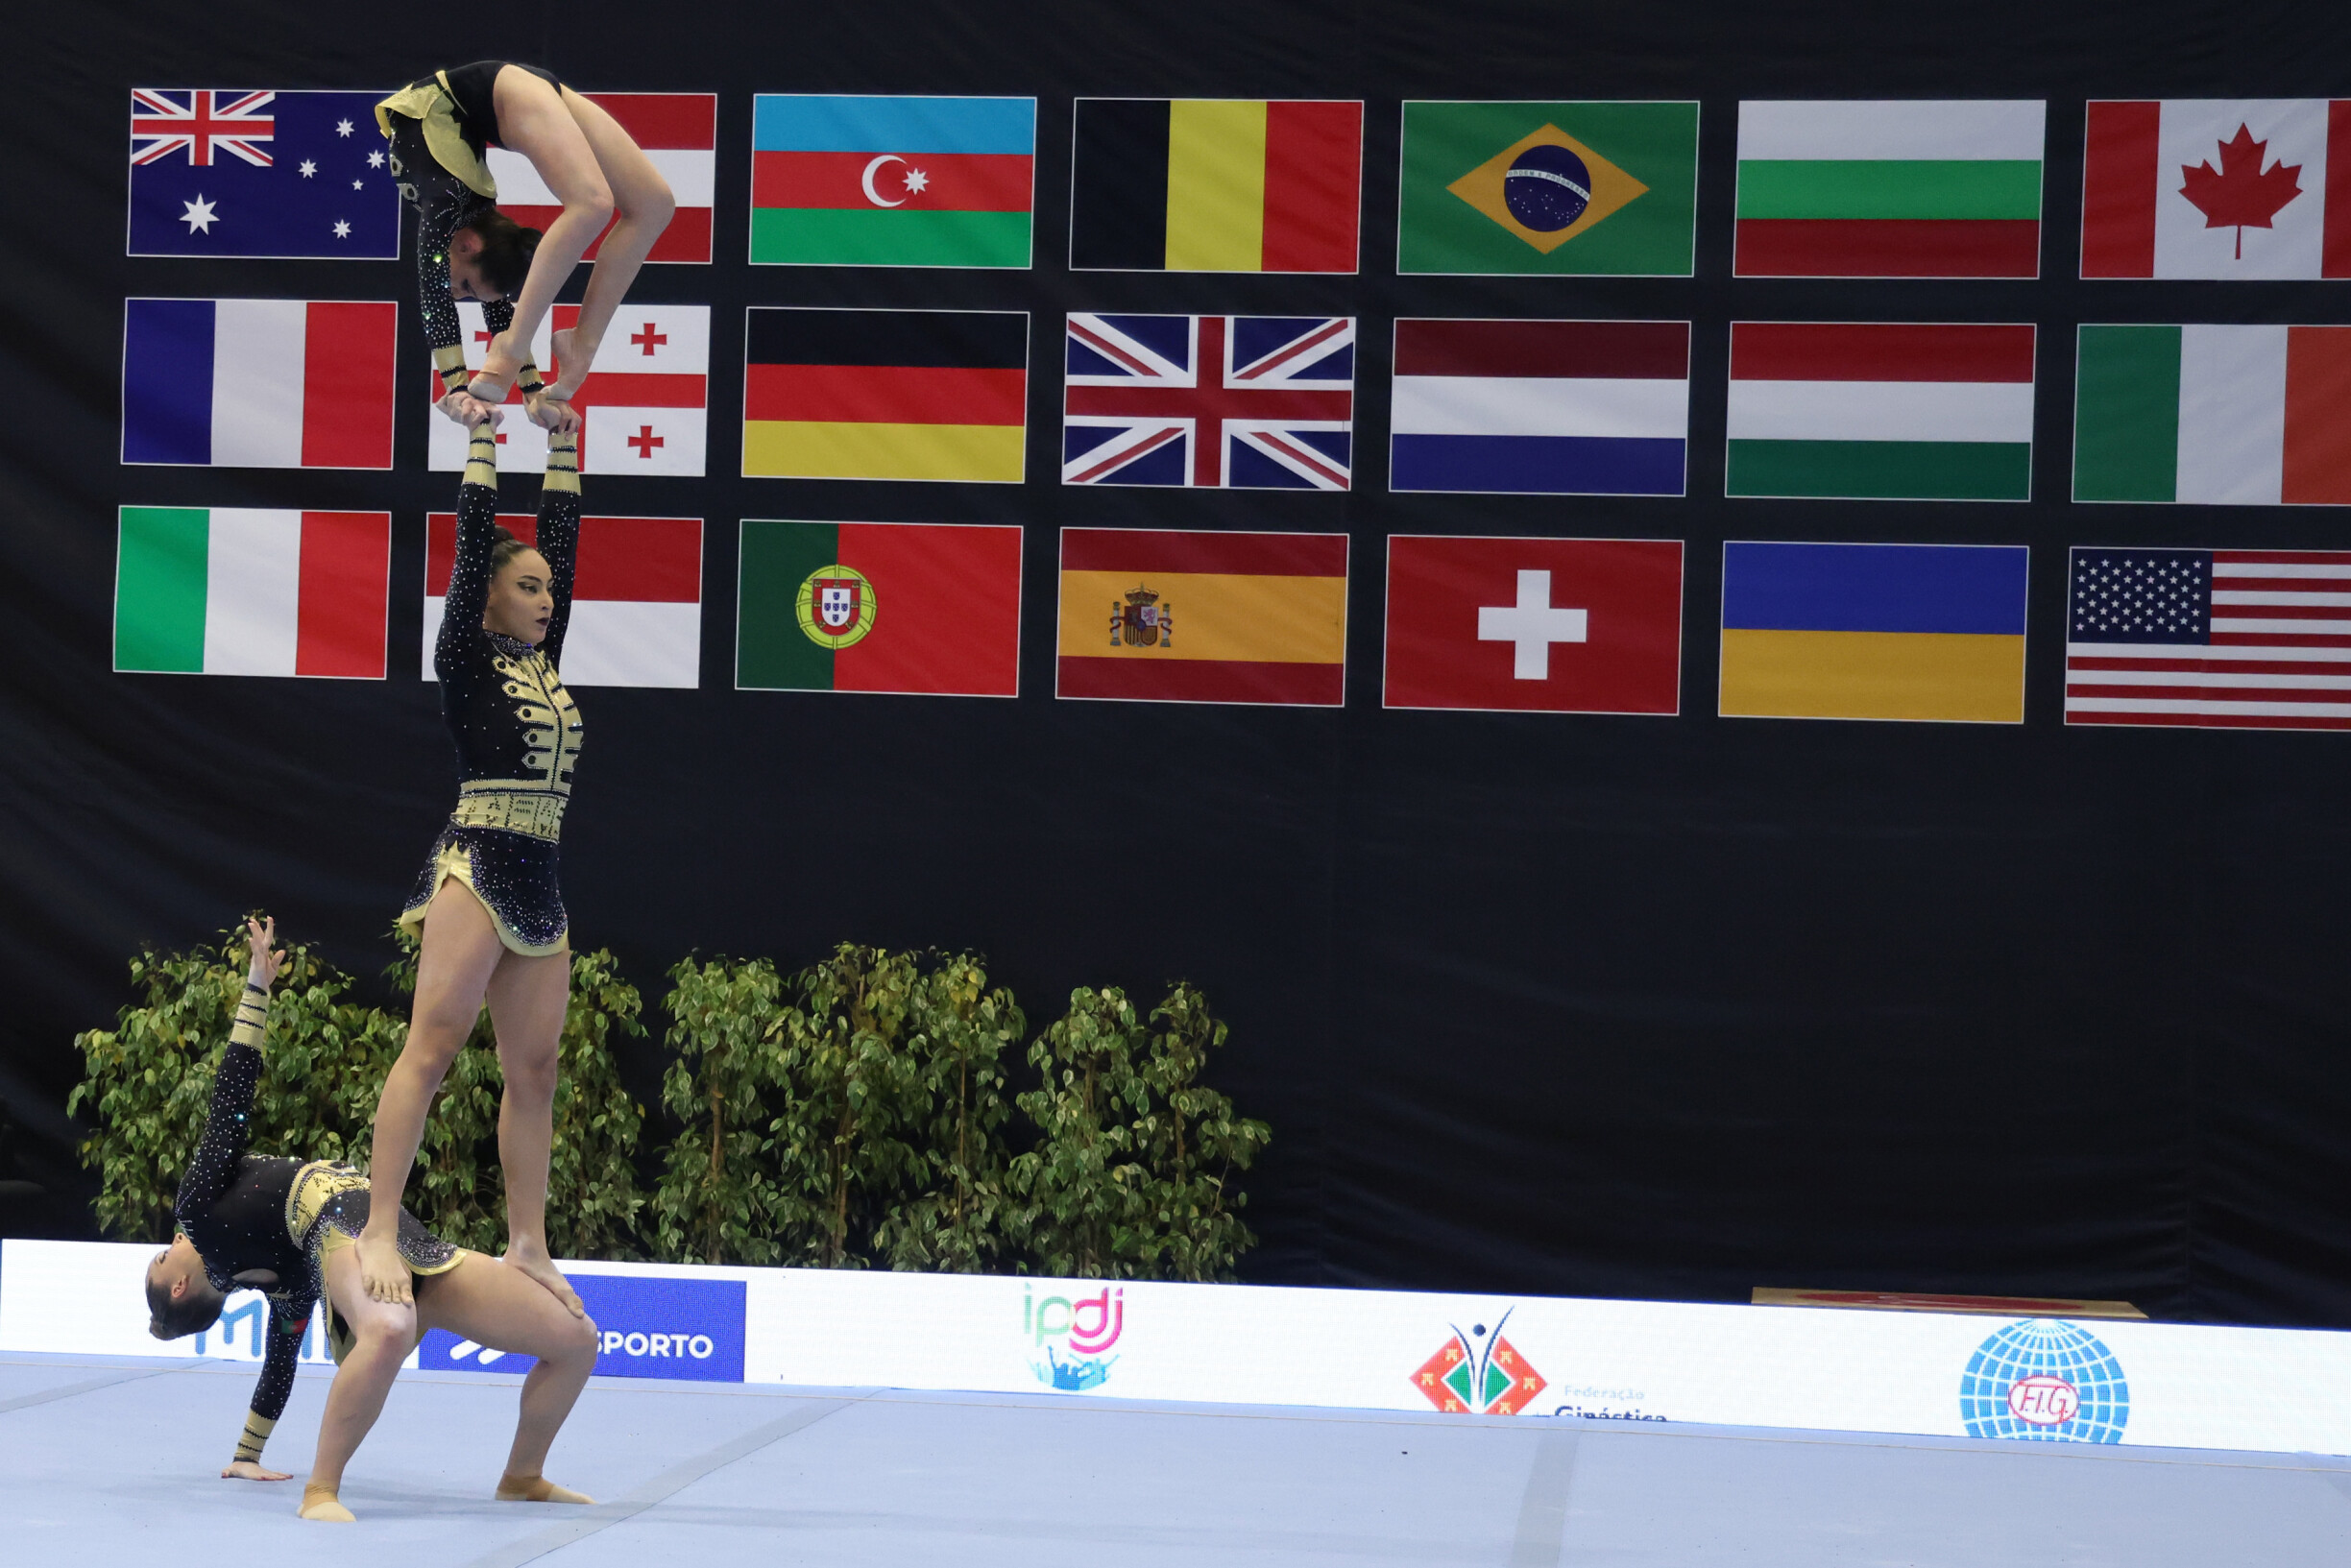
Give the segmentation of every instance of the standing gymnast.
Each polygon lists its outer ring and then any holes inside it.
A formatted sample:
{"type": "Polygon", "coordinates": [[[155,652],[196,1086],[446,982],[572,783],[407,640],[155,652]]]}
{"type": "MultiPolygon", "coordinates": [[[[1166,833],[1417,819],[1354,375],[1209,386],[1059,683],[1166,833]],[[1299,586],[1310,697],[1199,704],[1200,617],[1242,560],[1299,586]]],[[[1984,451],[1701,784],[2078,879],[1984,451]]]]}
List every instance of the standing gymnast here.
{"type": "Polygon", "coordinates": [[[526,390],[530,418],[551,428],[562,416],[544,403],[568,403],[587,376],[609,321],[675,208],[674,195],[653,163],[611,115],[537,67],[492,60],[438,71],[376,105],[376,123],[392,144],[392,173],[420,210],[419,271],[424,324],[444,390],[442,410],[471,426],[490,415],[519,378],[526,390]],[[544,235],[498,213],[485,149],[493,143],[526,157],[563,206],[544,235]],[[615,213],[574,326],[553,336],[561,378],[542,391],[530,363],[530,343],[565,280],[615,213]],[[455,299],[480,301],[493,334],[482,367],[468,382],[455,299]]]}
{"type": "MultiPolygon", "coordinates": [[[[576,706],[557,674],[570,609],[580,503],[576,427],[552,432],[533,549],[497,524],[496,440],[489,422],[474,424],[457,509],[457,554],[433,654],[445,717],[456,748],[462,784],[455,812],[430,851],[400,923],[422,931],[418,983],[409,1035],[384,1084],[375,1121],[370,1168],[376,1190],[392,1199],[403,1193],[433,1096],[487,1002],[504,1080],[497,1132],[509,1222],[508,1263],[536,1278],[578,1315],[583,1308],[548,1256],[545,1221],[559,1041],[568,1001],[568,920],[558,882],[558,837],[583,732],[576,706]]],[[[406,1304],[413,1298],[389,1203],[358,1236],[358,1267],[367,1294],[378,1303],[406,1304]]]]}
{"type": "Polygon", "coordinates": [[[402,1362],[426,1328],[439,1327],[495,1349],[539,1358],[522,1384],[517,1432],[496,1496],[502,1501],[586,1503],[590,1499],[545,1481],[542,1472],[549,1447],[594,1365],[598,1339],[594,1322],[566,1312],[542,1287],[499,1262],[443,1242],[394,1202],[375,1210],[367,1178],[346,1164],[250,1155],[250,1112],[261,1069],[268,993],[284,956],[274,950],[274,923],[249,922],[250,974],[216,1080],[206,1127],[176,1204],[177,1234],[145,1273],[152,1335],[166,1341],[209,1328],[220,1315],[228,1291],[259,1289],[269,1299],[268,1350],[241,1438],[222,1477],[267,1481],[290,1479],[260,1464],[260,1456],[288,1397],[313,1305],[322,1307],[327,1342],[338,1365],[322,1422],[314,1466],[299,1510],[303,1519],[350,1523],[353,1517],[337,1497],[345,1466],[377,1417],[402,1362]],[[377,1215],[391,1215],[400,1255],[420,1278],[414,1304],[393,1305],[371,1299],[360,1284],[353,1242],[377,1215]]]}

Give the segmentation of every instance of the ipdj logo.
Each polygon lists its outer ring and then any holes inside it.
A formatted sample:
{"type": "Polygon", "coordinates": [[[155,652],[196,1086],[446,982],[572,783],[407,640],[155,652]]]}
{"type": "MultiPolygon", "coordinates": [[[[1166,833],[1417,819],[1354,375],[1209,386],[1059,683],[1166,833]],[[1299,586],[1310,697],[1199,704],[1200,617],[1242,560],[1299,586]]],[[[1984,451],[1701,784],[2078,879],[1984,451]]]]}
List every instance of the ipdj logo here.
{"type": "Polygon", "coordinates": [[[1120,1339],[1124,1325],[1123,1288],[1105,1287],[1099,1294],[1075,1299],[1058,1295],[1035,1299],[1032,1288],[1025,1287],[1022,1320],[1023,1337],[1032,1348],[1029,1363],[1038,1380],[1060,1391],[1082,1391],[1102,1386],[1118,1357],[1105,1354],[1120,1339]]]}
{"type": "MultiPolygon", "coordinates": [[[[577,1274],[569,1277],[602,1334],[595,1370],[598,1375],[730,1382],[742,1381],[746,1287],[741,1280],[577,1274]]],[[[437,1329],[427,1332],[420,1348],[420,1366],[439,1370],[523,1372],[535,1363],[531,1357],[501,1352],[437,1329]]]]}
{"type": "Polygon", "coordinates": [[[2035,1318],[2010,1324],[1984,1339],[1972,1356],[1960,1381],[1961,1414],[1968,1433],[1975,1436],[2119,1443],[2129,1419],[2130,1395],[2123,1370],[2111,1350],[2091,1332],[2073,1323],[2035,1318]]]}
{"type": "Polygon", "coordinates": [[[1510,1314],[1506,1311],[1491,1328],[1477,1322],[1466,1335],[1456,1325],[1452,1327],[1453,1339],[1434,1353],[1412,1375],[1413,1385],[1441,1411],[1518,1414],[1546,1386],[1545,1380],[1500,1332],[1510,1314]]]}

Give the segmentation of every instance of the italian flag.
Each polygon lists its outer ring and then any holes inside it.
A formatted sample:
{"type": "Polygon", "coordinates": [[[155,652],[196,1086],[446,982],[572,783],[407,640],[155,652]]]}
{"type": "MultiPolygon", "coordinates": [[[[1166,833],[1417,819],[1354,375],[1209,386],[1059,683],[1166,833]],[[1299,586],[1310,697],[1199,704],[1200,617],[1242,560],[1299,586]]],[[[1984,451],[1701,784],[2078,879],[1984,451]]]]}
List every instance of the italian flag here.
{"type": "Polygon", "coordinates": [[[2089,278],[2300,279],[2351,277],[2351,100],[2243,100],[2092,101],[2087,107],[2080,276],[2089,278]]]}
{"type": "Polygon", "coordinates": [[[1739,108],[1734,272],[1741,277],[2038,277],[2046,109],[2044,101],[1940,101],[1745,102],[1739,108]]]}
{"type": "Polygon", "coordinates": [[[2073,498],[2077,501],[2177,502],[2248,505],[2351,504],[2351,326],[2162,325],[2084,325],[2079,328],[2073,498]]]}
{"type": "Polygon", "coordinates": [[[2029,498],[2036,329],[2029,324],[1733,323],[1726,491],[1727,495],[2020,501],[2029,498]]]}
{"type": "Polygon", "coordinates": [[[391,514],[234,508],[125,507],[120,510],[113,667],[118,671],[382,679],[384,675],[391,514]]]}

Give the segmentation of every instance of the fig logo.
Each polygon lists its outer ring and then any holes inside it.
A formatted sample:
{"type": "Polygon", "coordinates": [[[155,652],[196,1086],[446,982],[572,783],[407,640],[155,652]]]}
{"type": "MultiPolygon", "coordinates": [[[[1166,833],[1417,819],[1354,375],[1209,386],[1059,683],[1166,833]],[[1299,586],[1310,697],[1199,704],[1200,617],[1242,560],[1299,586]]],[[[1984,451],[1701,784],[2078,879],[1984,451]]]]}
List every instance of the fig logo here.
{"type": "Polygon", "coordinates": [[[1108,1353],[1124,1333],[1124,1289],[1105,1286],[1098,1294],[1075,1298],[1059,1295],[1035,1298],[1032,1287],[1024,1286],[1022,1334],[1030,1348],[1029,1365],[1039,1381],[1059,1391],[1084,1391],[1103,1386],[1119,1357],[1108,1353]]]}
{"type": "Polygon", "coordinates": [[[1450,1413],[1517,1414],[1547,1386],[1544,1378],[1500,1332],[1510,1314],[1506,1311],[1491,1328],[1477,1322],[1466,1335],[1455,1324],[1451,1339],[1429,1357],[1412,1375],[1413,1386],[1439,1411],[1450,1413]]]}
{"type": "Polygon", "coordinates": [[[2121,1441],[2130,1414],[2129,1387],[2119,1360],[2097,1337],[2077,1324],[2046,1319],[2015,1321],[1991,1335],[1973,1353],[1960,1381],[1960,1413],[1971,1436],[2112,1443],[2121,1441]]]}

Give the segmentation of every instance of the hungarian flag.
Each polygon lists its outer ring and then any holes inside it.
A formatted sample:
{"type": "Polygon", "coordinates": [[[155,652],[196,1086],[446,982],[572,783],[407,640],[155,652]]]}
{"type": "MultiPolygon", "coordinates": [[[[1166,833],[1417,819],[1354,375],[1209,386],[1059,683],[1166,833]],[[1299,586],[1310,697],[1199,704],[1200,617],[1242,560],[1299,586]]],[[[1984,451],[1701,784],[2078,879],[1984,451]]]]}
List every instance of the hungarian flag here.
{"type": "Polygon", "coordinates": [[[126,300],[122,396],[122,461],[126,464],[177,464],[225,467],[391,469],[398,307],[393,302],[132,298],[126,300]]]}
{"type": "Polygon", "coordinates": [[[1688,417],[1689,325],[1684,322],[1400,320],[1395,325],[1391,477],[1392,490],[1484,493],[1682,495],[1684,492],[1688,417]]]}
{"type": "Polygon", "coordinates": [[[1363,107],[1360,101],[1080,99],[1076,100],[1070,267],[1079,270],[1351,273],[1358,269],[1363,107]]]}
{"type": "Polygon", "coordinates": [[[384,678],[391,514],[254,509],[251,508],[121,507],[115,599],[114,668],[119,671],[380,679],[384,678]]]}
{"type": "Polygon", "coordinates": [[[1733,323],[1732,327],[1726,494],[1735,496],[2025,500],[2029,495],[2036,329],[2030,325],[1733,323]]]}
{"type": "Polygon", "coordinates": [[[2309,279],[2351,277],[2351,100],[2266,100],[2093,101],[2088,105],[2080,273],[2086,278],[2309,279]]]}
{"type": "Polygon", "coordinates": [[[1062,530],[1056,696],[1067,698],[1337,707],[1344,703],[1348,539],[1346,535],[1073,528],[1062,530]]]}
{"type": "Polygon", "coordinates": [[[1719,712],[1731,716],[2023,723],[2028,552],[2025,546],[1728,542],[1724,551],[1719,712]]]}
{"type": "Polygon", "coordinates": [[[750,258],[753,263],[1028,268],[1031,257],[1035,113],[1034,98],[767,94],[755,97],[750,258]]]}
{"type": "MultiPolygon", "coordinates": [[[[640,687],[691,688],[698,687],[702,519],[588,516],[581,519],[571,615],[559,671],[569,686],[640,687]]],[[[433,681],[432,655],[457,554],[455,513],[432,513],[428,515],[421,673],[433,681]]],[[[532,514],[500,514],[497,519],[526,544],[536,540],[536,519],[532,514]]]]}
{"type": "Polygon", "coordinates": [[[1407,274],[1535,274],[1690,276],[1693,263],[1699,107],[1695,102],[1406,102],[1403,116],[1397,271],[1407,274]]]}
{"type": "Polygon", "coordinates": [[[753,307],[747,326],[742,471],[747,476],[1020,482],[1025,472],[1028,316],[1023,312],[753,307]]]}
{"type": "Polygon", "coordinates": [[[1678,712],[1684,548],[1681,542],[1395,535],[1389,543],[1384,707],[1399,708],[1670,714],[1678,712]]]}
{"type": "Polygon", "coordinates": [[[2073,495],[2075,501],[2191,502],[2232,505],[2351,504],[2351,327],[2266,325],[2085,325],[2079,327],[2073,495]]]}
{"type": "Polygon", "coordinates": [[[1017,697],[1022,528],[993,525],[745,520],[741,525],[736,683],[739,689],[794,689],[1017,697]]]}
{"type": "MultiPolygon", "coordinates": [[[[639,303],[623,302],[597,351],[593,370],[572,401],[581,418],[580,471],[600,475],[701,476],[706,472],[710,306],[639,303]]],[[[522,416],[523,396],[518,386],[507,397],[508,413],[497,436],[499,472],[540,474],[545,464],[545,433],[522,416]]],[[[436,471],[462,471],[471,432],[435,412],[429,422],[429,467],[436,471]]],[[[552,332],[575,325],[578,305],[553,305],[533,342],[534,361],[549,382],[562,374],[551,349],[552,332]]],[[[469,365],[478,368],[490,337],[479,304],[458,303],[469,365]]],[[[436,376],[428,385],[434,398],[443,391],[436,376]]]]}
{"type": "MultiPolygon", "coordinates": [[[[716,94],[597,92],[581,95],[610,113],[644,153],[671,189],[677,205],[672,218],[645,258],[651,262],[709,263],[712,259],[712,232],[715,164],[716,94]]],[[[494,146],[486,153],[489,169],[497,185],[499,208],[516,222],[544,230],[560,213],[563,205],[526,157],[494,146]]],[[[602,235],[586,252],[586,259],[595,259],[602,235]]]]}
{"type": "Polygon", "coordinates": [[[1927,101],[1742,102],[1739,118],[1734,275],[1743,277],[2034,277],[2038,276],[2046,104],[2042,101],[1927,101]]]}

